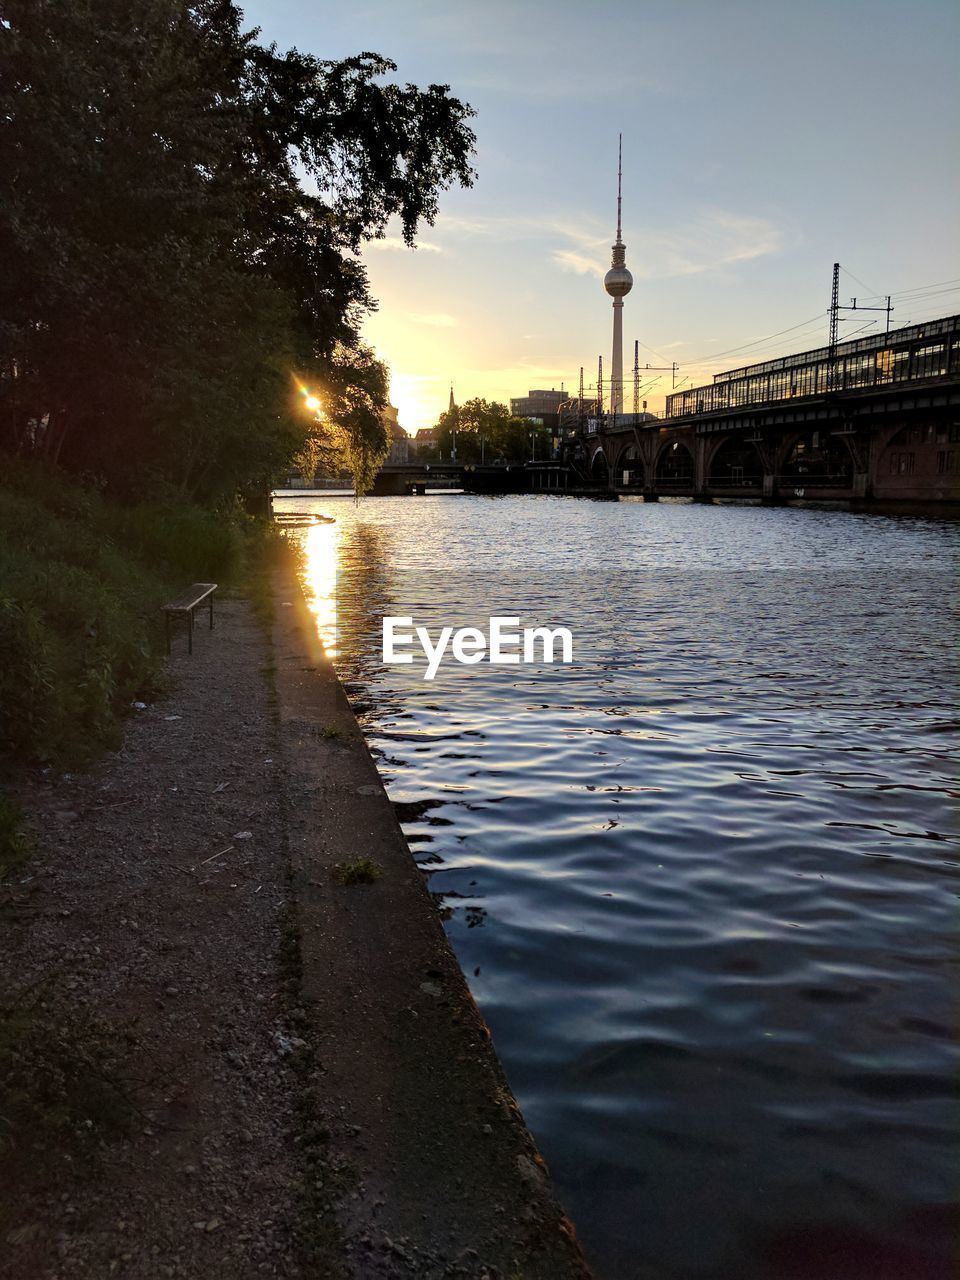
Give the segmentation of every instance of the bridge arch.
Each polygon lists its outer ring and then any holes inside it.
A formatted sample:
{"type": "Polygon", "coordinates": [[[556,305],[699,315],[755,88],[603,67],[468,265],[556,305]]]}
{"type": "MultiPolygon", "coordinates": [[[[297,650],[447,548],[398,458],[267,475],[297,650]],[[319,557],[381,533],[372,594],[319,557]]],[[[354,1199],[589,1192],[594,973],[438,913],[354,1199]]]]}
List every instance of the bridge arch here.
{"type": "Polygon", "coordinates": [[[639,447],[632,443],[627,445],[622,449],[617,457],[614,469],[615,483],[619,488],[642,487],[644,483],[645,470],[639,447]]]}
{"type": "Polygon", "coordinates": [[[685,443],[679,439],[665,444],[657,456],[655,467],[655,477],[657,486],[680,488],[693,487],[695,478],[695,466],[693,454],[685,443]]]}
{"type": "Polygon", "coordinates": [[[719,443],[710,456],[708,464],[708,486],[717,489],[750,488],[761,488],[763,481],[763,462],[755,444],[741,436],[730,436],[719,443]]]}
{"type": "Polygon", "coordinates": [[[609,481],[609,470],[607,460],[602,446],[596,450],[591,458],[590,469],[590,477],[594,482],[607,485],[609,481]]]}
{"type": "Polygon", "coordinates": [[[780,472],[783,479],[793,484],[838,488],[849,487],[853,483],[854,461],[850,448],[842,438],[824,430],[814,430],[790,436],[785,440],[781,460],[780,472]]]}

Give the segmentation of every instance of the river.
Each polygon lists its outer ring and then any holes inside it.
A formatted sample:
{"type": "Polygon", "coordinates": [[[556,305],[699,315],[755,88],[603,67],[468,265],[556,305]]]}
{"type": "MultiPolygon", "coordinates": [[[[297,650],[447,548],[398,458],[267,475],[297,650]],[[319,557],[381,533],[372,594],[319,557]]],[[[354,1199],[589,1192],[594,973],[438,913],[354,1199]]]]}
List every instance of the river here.
{"type": "Polygon", "coordinates": [[[276,510],[324,510],[338,521],[301,530],[307,594],[349,693],[516,1095],[601,1280],[916,1280],[948,1274],[952,1251],[949,1206],[955,1187],[958,840],[956,575],[960,530],[948,520],[813,509],[590,502],[563,498],[436,496],[352,501],[323,495],[277,499],[276,510]],[[511,667],[444,662],[430,683],[422,665],[383,667],[379,637],[383,614],[412,616],[421,626],[480,625],[497,613],[572,630],[573,663],[511,667]]]}

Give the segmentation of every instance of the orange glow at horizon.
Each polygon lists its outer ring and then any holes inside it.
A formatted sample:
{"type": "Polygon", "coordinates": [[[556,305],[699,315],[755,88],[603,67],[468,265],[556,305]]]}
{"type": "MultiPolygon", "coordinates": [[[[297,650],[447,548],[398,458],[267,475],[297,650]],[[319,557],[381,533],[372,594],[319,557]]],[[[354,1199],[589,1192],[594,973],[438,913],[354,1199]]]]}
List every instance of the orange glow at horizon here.
{"type": "MultiPolygon", "coordinates": [[[[391,367],[389,396],[391,404],[397,408],[399,424],[412,438],[418,429],[435,425],[440,413],[447,407],[446,399],[431,395],[432,388],[423,376],[409,375],[391,367]],[[441,405],[439,410],[436,406],[438,400],[441,405]]],[[[389,361],[383,354],[377,353],[389,366],[389,361]]],[[[446,394],[449,397],[449,385],[446,394]]]]}

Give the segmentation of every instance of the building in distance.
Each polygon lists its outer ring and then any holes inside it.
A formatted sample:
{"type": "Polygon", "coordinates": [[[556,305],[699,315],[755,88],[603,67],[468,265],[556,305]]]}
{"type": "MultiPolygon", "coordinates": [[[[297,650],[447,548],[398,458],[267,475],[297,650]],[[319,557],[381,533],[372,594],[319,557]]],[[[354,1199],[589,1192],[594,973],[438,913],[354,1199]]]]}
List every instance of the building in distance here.
{"type": "Polygon", "coordinates": [[[385,462],[394,465],[406,465],[410,460],[410,449],[411,441],[409,435],[400,425],[398,419],[398,410],[393,405],[388,405],[384,411],[383,420],[390,439],[390,450],[385,462]]]}
{"type": "Polygon", "coordinates": [[[510,403],[511,416],[525,418],[535,423],[554,429],[558,426],[560,405],[569,399],[569,393],[562,389],[558,390],[530,390],[525,397],[511,398],[510,403]]]}
{"type": "Polygon", "coordinates": [[[440,461],[439,438],[439,428],[435,426],[417,429],[412,442],[415,456],[421,462],[440,461]]]}

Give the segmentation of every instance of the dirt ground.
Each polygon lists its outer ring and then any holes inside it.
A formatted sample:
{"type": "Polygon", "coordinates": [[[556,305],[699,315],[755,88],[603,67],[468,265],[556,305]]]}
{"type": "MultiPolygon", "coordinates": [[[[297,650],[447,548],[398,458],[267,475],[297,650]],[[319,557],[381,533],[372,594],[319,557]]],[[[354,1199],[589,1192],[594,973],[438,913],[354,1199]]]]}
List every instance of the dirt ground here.
{"type": "Polygon", "coordinates": [[[0,1156],[0,1277],[9,1280],[127,1277],[475,1277],[558,1280],[588,1273],[518,1112],[339,686],[299,630],[310,625],[290,574],[278,578],[278,619],[272,643],[244,601],[222,601],[213,633],[199,625],[192,657],[178,640],[170,665],[171,694],[129,716],[121,748],[87,774],[38,774],[25,782],[22,798],[38,837],[36,854],[0,888],[0,1005],[30,1007],[32,1067],[49,1085],[29,1125],[15,1123],[22,1109],[0,1100],[4,1142],[0,1156]],[[344,851],[376,857],[385,875],[374,885],[341,887],[329,873],[344,851]]]}

